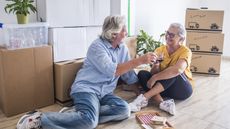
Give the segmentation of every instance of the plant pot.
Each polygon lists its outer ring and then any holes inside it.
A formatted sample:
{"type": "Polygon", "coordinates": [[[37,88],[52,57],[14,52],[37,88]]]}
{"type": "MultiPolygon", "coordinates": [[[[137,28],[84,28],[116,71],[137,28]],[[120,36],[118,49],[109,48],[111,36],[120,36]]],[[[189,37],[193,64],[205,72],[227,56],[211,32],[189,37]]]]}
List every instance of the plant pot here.
{"type": "Polygon", "coordinates": [[[28,18],[29,20],[28,15],[21,14],[17,14],[17,18],[18,24],[27,24],[28,22],[28,18]]]}

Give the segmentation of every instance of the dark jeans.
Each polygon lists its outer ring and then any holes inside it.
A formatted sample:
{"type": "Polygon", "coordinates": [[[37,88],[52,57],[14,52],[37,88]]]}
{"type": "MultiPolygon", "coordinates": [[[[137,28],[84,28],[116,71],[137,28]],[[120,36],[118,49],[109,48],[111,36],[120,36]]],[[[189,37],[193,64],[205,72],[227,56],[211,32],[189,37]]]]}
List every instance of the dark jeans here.
{"type": "MultiPolygon", "coordinates": [[[[163,80],[156,81],[160,83],[161,83],[164,88],[164,91],[160,93],[162,97],[167,97],[175,99],[182,100],[186,99],[191,96],[192,92],[193,92],[192,87],[189,81],[185,75],[183,74],[181,74],[177,76],[169,79],[163,80]]],[[[139,81],[145,91],[149,91],[150,90],[147,86],[147,82],[152,76],[152,74],[150,72],[142,70],[138,74],[139,81]]]]}

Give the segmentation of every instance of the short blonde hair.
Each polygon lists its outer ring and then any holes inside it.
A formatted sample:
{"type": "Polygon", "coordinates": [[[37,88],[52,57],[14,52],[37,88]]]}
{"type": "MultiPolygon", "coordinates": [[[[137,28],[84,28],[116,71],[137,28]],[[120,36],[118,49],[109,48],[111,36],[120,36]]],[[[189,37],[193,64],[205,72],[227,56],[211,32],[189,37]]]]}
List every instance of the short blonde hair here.
{"type": "Polygon", "coordinates": [[[115,32],[115,34],[120,32],[125,24],[125,17],[123,16],[115,15],[113,16],[107,16],[104,21],[102,29],[101,38],[106,39],[110,41],[112,41],[113,37],[114,39],[113,35],[115,32]]]}

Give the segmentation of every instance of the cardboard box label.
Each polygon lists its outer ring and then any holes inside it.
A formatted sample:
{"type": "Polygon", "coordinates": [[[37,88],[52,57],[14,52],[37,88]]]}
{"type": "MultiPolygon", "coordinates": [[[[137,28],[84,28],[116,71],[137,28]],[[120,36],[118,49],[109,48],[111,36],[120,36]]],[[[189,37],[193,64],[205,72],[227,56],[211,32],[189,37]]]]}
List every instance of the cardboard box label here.
{"type": "Polygon", "coordinates": [[[222,31],[223,27],[223,23],[224,11],[220,10],[193,10],[187,9],[186,12],[186,17],[185,26],[187,30],[200,30],[217,31],[222,31]]]}
{"type": "Polygon", "coordinates": [[[195,31],[188,31],[187,34],[186,45],[192,50],[190,51],[197,52],[201,52],[216,53],[221,54],[223,53],[224,35],[225,34],[219,33],[207,33],[195,31]]]}
{"type": "Polygon", "coordinates": [[[192,58],[192,60],[190,68],[191,72],[196,73],[201,73],[213,75],[219,75],[220,73],[221,59],[221,55],[210,54],[198,53],[193,53],[192,58]]]}

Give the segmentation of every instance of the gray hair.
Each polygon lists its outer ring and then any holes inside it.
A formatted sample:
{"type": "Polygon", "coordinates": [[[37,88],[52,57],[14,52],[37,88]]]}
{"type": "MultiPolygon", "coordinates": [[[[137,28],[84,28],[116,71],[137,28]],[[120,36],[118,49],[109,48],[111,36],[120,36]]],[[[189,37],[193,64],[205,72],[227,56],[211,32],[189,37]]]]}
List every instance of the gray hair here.
{"type": "Polygon", "coordinates": [[[102,29],[101,38],[106,39],[110,41],[114,38],[113,34],[119,33],[122,29],[125,24],[125,17],[123,16],[116,15],[114,16],[107,16],[104,21],[102,29]]]}
{"type": "Polygon", "coordinates": [[[185,39],[185,29],[182,24],[178,23],[174,23],[170,24],[170,27],[168,28],[176,28],[178,30],[178,34],[181,38],[181,41],[184,41],[185,39]]]}

